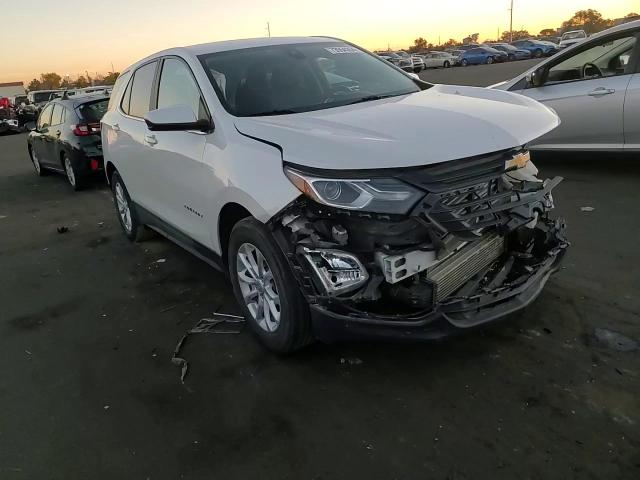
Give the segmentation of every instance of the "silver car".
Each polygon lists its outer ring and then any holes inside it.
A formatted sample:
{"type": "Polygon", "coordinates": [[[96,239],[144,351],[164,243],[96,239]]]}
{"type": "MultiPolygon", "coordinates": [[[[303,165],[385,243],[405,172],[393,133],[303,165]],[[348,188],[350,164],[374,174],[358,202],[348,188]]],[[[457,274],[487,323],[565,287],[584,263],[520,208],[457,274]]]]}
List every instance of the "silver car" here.
{"type": "Polygon", "coordinates": [[[528,71],[513,79],[490,87],[520,93],[543,103],[557,112],[561,120],[559,127],[536,140],[530,147],[539,150],[584,150],[619,151],[623,150],[640,151],[640,21],[634,21],[601,32],[543,61],[528,71]]]}

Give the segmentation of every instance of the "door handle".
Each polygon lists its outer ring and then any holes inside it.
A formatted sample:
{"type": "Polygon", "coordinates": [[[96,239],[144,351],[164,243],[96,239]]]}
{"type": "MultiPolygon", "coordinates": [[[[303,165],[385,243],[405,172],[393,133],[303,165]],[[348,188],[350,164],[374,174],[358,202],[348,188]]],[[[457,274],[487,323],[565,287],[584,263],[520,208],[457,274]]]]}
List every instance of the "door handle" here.
{"type": "Polygon", "coordinates": [[[158,143],[156,138],[155,135],[145,135],[144,138],[145,142],[150,145],[152,146],[158,143]]]}
{"type": "Polygon", "coordinates": [[[598,87],[587,94],[590,96],[596,97],[615,93],[615,89],[611,89],[603,87],[598,87]]]}
{"type": "Polygon", "coordinates": [[[112,130],[116,132],[119,132],[120,130],[120,128],[118,124],[117,123],[112,125],[112,130]]]}

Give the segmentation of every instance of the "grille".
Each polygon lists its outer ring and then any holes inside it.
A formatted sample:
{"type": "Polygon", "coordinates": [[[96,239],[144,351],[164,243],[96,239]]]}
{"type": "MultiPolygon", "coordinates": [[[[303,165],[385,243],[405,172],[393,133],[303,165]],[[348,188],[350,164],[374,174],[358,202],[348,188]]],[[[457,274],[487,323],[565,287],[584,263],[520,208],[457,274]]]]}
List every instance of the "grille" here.
{"type": "Polygon", "coordinates": [[[474,276],[486,268],[504,252],[505,243],[504,237],[494,234],[484,236],[479,241],[468,244],[459,251],[436,265],[426,270],[425,277],[435,285],[435,297],[438,302],[444,300],[474,276]]]}
{"type": "Polygon", "coordinates": [[[411,214],[436,227],[443,234],[450,233],[464,240],[476,240],[491,228],[501,232],[529,221],[532,215],[527,205],[542,202],[551,189],[563,179],[557,178],[549,182],[532,184],[525,189],[516,189],[503,178],[506,160],[512,159],[517,150],[509,150],[492,154],[434,165],[404,172],[397,177],[429,193],[415,206],[411,214]]]}

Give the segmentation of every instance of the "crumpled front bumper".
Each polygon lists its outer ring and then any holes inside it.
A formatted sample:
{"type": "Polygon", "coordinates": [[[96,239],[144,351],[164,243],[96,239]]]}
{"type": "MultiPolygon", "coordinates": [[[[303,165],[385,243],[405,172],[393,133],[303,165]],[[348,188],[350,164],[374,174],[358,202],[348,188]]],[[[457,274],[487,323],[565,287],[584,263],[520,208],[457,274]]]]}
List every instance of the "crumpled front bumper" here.
{"type": "Polygon", "coordinates": [[[545,260],[527,280],[516,287],[504,289],[498,292],[487,293],[470,298],[454,300],[440,305],[431,312],[423,316],[399,319],[393,319],[387,316],[346,314],[333,311],[330,306],[315,304],[310,305],[314,334],[320,340],[328,343],[333,342],[359,339],[364,340],[380,339],[414,341],[425,340],[436,340],[464,332],[500,320],[526,307],[537,298],[551,275],[558,270],[566,250],[563,248],[545,260]]]}

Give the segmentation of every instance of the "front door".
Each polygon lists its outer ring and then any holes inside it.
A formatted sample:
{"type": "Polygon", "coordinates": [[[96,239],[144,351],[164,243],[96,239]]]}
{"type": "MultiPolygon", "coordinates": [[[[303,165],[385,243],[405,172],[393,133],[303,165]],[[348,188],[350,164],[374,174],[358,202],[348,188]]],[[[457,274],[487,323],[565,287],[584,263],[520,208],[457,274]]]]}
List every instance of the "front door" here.
{"type": "Polygon", "coordinates": [[[528,88],[519,92],[543,103],[554,109],[560,117],[561,123],[559,127],[532,143],[535,148],[607,150],[622,149],[624,144],[624,116],[623,112],[626,92],[632,76],[631,65],[628,61],[637,43],[635,35],[628,33],[616,38],[608,38],[587,45],[573,55],[562,59],[548,68],[545,83],[538,88],[528,88]]]}
{"type": "Polygon", "coordinates": [[[34,134],[32,137],[32,149],[40,164],[50,166],[52,162],[49,154],[49,150],[47,140],[47,136],[50,128],[53,105],[49,105],[44,108],[39,116],[34,134]]]}
{"type": "MultiPolygon", "coordinates": [[[[201,244],[211,247],[211,223],[207,217],[214,193],[216,183],[213,179],[213,172],[210,165],[203,160],[206,147],[210,158],[215,147],[207,143],[208,137],[214,134],[192,131],[148,131],[152,141],[154,167],[163,187],[158,203],[162,209],[162,215],[171,225],[201,244]]],[[[169,57],[163,60],[158,85],[157,108],[164,108],[181,105],[190,107],[198,119],[208,119],[209,115],[199,88],[189,67],[181,58],[169,57]]]]}

